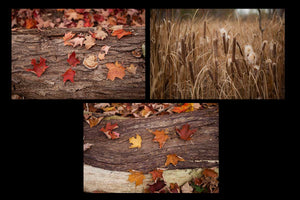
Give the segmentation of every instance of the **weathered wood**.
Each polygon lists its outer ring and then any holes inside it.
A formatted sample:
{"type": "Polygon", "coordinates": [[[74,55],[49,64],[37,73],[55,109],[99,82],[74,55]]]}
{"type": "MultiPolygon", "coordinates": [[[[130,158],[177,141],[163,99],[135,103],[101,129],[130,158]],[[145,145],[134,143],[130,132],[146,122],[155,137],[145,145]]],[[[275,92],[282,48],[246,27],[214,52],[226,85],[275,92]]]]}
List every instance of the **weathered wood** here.
{"type": "Polygon", "coordinates": [[[110,35],[103,40],[96,40],[96,45],[87,50],[84,46],[78,46],[74,48],[71,46],[64,46],[63,35],[68,32],[88,34],[88,30],[94,31],[95,27],[91,28],[73,28],[61,29],[57,28],[41,31],[34,29],[12,31],[11,50],[11,57],[12,61],[11,66],[12,90],[12,94],[17,94],[26,98],[24,99],[145,99],[145,58],[137,58],[132,55],[132,51],[137,49],[141,51],[142,44],[145,43],[145,27],[129,27],[123,29],[133,31],[133,34],[119,39],[110,35]],[[106,80],[108,70],[105,65],[107,63],[114,63],[117,61],[123,64],[124,67],[128,67],[131,63],[138,67],[135,75],[131,74],[126,71],[125,77],[121,80],[117,78],[114,81],[106,80]],[[111,46],[103,62],[98,60],[99,65],[95,70],[87,69],[83,64],[84,57],[89,54],[97,55],[103,45],[111,46]],[[74,50],[77,58],[82,62],[74,68],[76,73],[73,84],[69,80],[64,84],[62,75],[70,66],[67,61],[68,57],[74,50]],[[27,68],[34,68],[31,64],[31,59],[35,58],[38,62],[40,56],[46,59],[46,65],[50,67],[44,73],[40,78],[31,72],[26,71],[27,68]]]}
{"type": "MultiPolygon", "coordinates": [[[[143,180],[143,184],[136,186],[134,182],[129,182],[128,180],[129,172],[112,171],[94,167],[84,164],[84,177],[83,175],[84,183],[84,192],[97,192],[99,191],[111,193],[143,193],[148,186],[149,188],[148,184],[153,184],[153,182],[151,174],[145,174],[145,179],[143,180]]],[[[188,181],[192,180],[192,178],[199,177],[203,169],[201,168],[197,168],[193,169],[185,169],[167,170],[163,171],[163,179],[168,187],[170,186],[170,183],[176,183],[181,186],[188,181]]],[[[219,172],[218,168],[214,169],[217,173],[219,172]]]]}
{"type": "Polygon", "coordinates": [[[84,122],[84,142],[94,144],[91,148],[84,152],[84,163],[96,167],[108,170],[119,171],[127,171],[130,169],[141,171],[147,173],[157,168],[179,169],[204,168],[218,166],[219,144],[218,140],[219,128],[219,116],[217,108],[212,108],[191,112],[176,114],[159,116],[155,116],[151,118],[136,119],[118,120],[110,120],[111,123],[118,123],[119,128],[114,131],[120,133],[120,138],[115,140],[109,140],[99,129],[105,125],[109,121],[103,121],[96,127],[90,128],[88,124],[84,122]],[[178,128],[187,123],[190,125],[192,129],[197,129],[196,133],[193,135],[192,140],[188,141],[181,140],[175,132],[175,126],[178,128]],[[155,136],[146,129],[149,129],[153,131],[168,128],[170,139],[166,141],[165,145],[160,149],[158,143],[152,141],[155,136]],[[185,162],[178,162],[177,167],[171,164],[167,167],[164,166],[166,159],[166,155],[174,153],[185,159],[185,162]],[[130,149],[129,137],[135,137],[138,133],[142,138],[142,146],[139,150],[138,148],[130,149]]]}

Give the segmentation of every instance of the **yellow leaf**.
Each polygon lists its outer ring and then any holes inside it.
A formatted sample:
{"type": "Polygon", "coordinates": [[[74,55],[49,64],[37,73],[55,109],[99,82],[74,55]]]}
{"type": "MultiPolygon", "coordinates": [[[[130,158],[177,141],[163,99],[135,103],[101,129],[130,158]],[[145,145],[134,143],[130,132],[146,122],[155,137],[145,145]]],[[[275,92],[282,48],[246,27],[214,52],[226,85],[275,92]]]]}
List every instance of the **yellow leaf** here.
{"type": "Polygon", "coordinates": [[[131,174],[129,175],[128,180],[128,181],[133,182],[135,182],[136,186],[137,186],[143,183],[143,179],[145,179],[145,177],[142,172],[135,171],[133,170],[129,170],[131,174]]]}
{"type": "Polygon", "coordinates": [[[129,138],[129,142],[133,144],[128,148],[141,148],[141,145],[142,139],[140,135],[136,134],[136,138],[133,137],[129,138]]]}

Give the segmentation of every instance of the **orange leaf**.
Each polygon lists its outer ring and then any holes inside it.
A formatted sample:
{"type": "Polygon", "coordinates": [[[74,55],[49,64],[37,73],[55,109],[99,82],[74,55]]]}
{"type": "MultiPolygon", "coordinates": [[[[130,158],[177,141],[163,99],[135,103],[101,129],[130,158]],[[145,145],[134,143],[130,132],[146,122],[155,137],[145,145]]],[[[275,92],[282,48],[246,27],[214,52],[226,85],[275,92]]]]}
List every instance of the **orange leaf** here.
{"type": "Polygon", "coordinates": [[[133,182],[135,182],[136,186],[137,186],[143,183],[143,181],[145,178],[145,177],[142,172],[135,171],[133,170],[129,170],[131,174],[130,175],[129,174],[128,181],[133,182]]]}
{"type": "Polygon", "coordinates": [[[104,117],[99,117],[99,118],[92,116],[87,120],[86,120],[89,125],[90,125],[90,129],[91,128],[97,125],[104,117]]]}
{"type": "Polygon", "coordinates": [[[114,80],[116,77],[122,79],[125,75],[125,68],[118,63],[118,62],[117,60],[115,64],[111,63],[107,63],[106,66],[109,70],[108,74],[107,75],[107,79],[114,81],[114,80]]]}
{"type": "Polygon", "coordinates": [[[122,39],[122,37],[127,35],[131,35],[132,34],[129,30],[128,32],[122,29],[117,29],[119,30],[114,30],[111,35],[113,36],[117,36],[119,40],[121,37],[122,39]]]}
{"type": "Polygon", "coordinates": [[[178,161],[185,161],[184,159],[180,157],[175,154],[169,154],[168,156],[167,154],[167,159],[165,163],[165,166],[167,166],[171,163],[175,166],[177,165],[178,161]]]}
{"type": "Polygon", "coordinates": [[[36,20],[31,18],[32,19],[26,19],[26,29],[30,29],[35,27],[37,23],[36,20]]]}
{"type": "Polygon", "coordinates": [[[167,135],[166,134],[164,130],[161,131],[157,130],[153,132],[151,130],[150,132],[156,136],[154,137],[153,141],[159,142],[160,147],[161,149],[164,144],[165,144],[166,140],[170,137],[167,135]]]}
{"type": "Polygon", "coordinates": [[[152,180],[154,181],[158,178],[164,178],[162,177],[163,171],[164,170],[156,169],[154,170],[150,172],[148,172],[152,174],[152,180]]]}
{"type": "Polygon", "coordinates": [[[179,107],[174,107],[172,111],[178,113],[193,111],[193,104],[191,103],[185,103],[185,104],[179,107]]]}

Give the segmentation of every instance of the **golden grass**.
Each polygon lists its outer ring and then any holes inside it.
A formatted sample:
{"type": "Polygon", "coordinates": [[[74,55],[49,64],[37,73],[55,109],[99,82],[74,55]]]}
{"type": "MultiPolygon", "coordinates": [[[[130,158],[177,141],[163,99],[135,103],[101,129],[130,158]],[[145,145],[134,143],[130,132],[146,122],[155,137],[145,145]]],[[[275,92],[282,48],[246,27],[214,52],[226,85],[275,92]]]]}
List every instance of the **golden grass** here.
{"type": "Polygon", "coordinates": [[[222,20],[211,18],[199,17],[197,12],[192,16],[183,18],[171,19],[162,18],[158,10],[151,10],[150,27],[150,99],[283,99],[285,95],[285,28],[284,19],[275,16],[271,19],[262,21],[262,24],[267,24],[262,36],[259,26],[258,16],[256,19],[243,21],[235,18],[229,18],[222,20]],[[252,45],[253,53],[246,52],[246,56],[243,48],[247,45],[252,45]]]}

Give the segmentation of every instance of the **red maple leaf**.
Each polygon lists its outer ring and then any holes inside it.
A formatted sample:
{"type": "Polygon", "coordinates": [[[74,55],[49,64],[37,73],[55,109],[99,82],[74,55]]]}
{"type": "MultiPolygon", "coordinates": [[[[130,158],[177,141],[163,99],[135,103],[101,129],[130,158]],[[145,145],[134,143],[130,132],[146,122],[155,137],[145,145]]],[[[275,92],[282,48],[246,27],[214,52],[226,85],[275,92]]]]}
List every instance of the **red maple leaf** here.
{"type": "Polygon", "coordinates": [[[110,139],[115,139],[119,138],[120,134],[114,131],[111,130],[118,128],[118,124],[117,123],[113,124],[110,123],[110,122],[106,124],[106,126],[101,128],[100,131],[104,132],[106,136],[110,139]]]}
{"type": "Polygon", "coordinates": [[[117,29],[119,30],[114,30],[111,35],[113,36],[117,36],[119,40],[121,37],[122,39],[122,37],[127,35],[131,35],[132,34],[129,30],[128,32],[122,29],[117,29]]]}
{"type": "Polygon", "coordinates": [[[152,185],[148,184],[149,188],[148,189],[150,193],[159,192],[163,192],[165,191],[161,191],[159,190],[163,189],[166,184],[165,183],[163,180],[159,180],[153,184],[152,185]]]}
{"type": "Polygon", "coordinates": [[[70,65],[76,67],[77,64],[80,64],[80,62],[76,57],[75,58],[76,54],[77,53],[73,52],[72,53],[67,60],[70,65]]]}
{"type": "Polygon", "coordinates": [[[74,80],[74,78],[73,80],[75,73],[75,72],[71,67],[61,76],[65,77],[63,79],[64,84],[67,80],[70,80],[73,84],[74,80]]]}
{"type": "Polygon", "coordinates": [[[196,129],[191,129],[193,130],[188,129],[190,128],[190,125],[186,124],[182,126],[182,129],[177,129],[175,126],[176,131],[180,136],[180,138],[187,141],[187,140],[191,140],[192,139],[191,137],[196,131],[196,129]]]}
{"type": "Polygon", "coordinates": [[[35,59],[32,59],[31,64],[35,67],[32,69],[26,69],[26,71],[31,71],[35,73],[39,78],[49,66],[46,66],[45,61],[46,63],[46,59],[43,59],[45,58],[40,57],[40,62],[41,63],[37,64],[35,59]]]}

